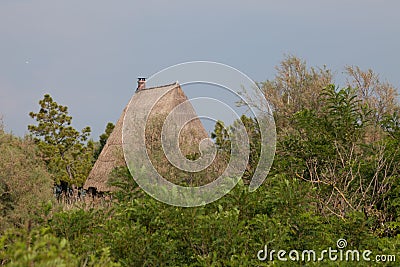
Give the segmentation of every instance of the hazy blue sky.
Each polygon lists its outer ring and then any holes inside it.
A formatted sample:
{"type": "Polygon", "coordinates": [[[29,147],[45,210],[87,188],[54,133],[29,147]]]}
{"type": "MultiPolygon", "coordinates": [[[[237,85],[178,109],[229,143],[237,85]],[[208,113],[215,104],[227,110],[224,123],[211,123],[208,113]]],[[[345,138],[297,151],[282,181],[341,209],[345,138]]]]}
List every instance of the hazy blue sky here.
{"type": "Polygon", "coordinates": [[[400,87],[400,0],[359,0],[313,1],[309,0],[295,1],[282,0],[278,1],[151,1],[49,0],[0,0],[0,112],[4,117],[7,130],[19,135],[25,134],[27,125],[33,122],[27,114],[38,109],[38,101],[46,93],[50,93],[57,102],[68,106],[76,127],[80,129],[87,125],[92,127],[94,140],[102,132],[108,121],[115,122],[135,90],[137,76],[148,76],[170,65],[193,60],[209,60],[228,64],[242,71],[257,82],[272,79],[275,73],[274,68],[285,54],[293,54],[306,60],[309,65],[326,65],[336,71],[339,79],[345,65],[358,65],[362,68],[372,68],[397,87],[400,87]]]}

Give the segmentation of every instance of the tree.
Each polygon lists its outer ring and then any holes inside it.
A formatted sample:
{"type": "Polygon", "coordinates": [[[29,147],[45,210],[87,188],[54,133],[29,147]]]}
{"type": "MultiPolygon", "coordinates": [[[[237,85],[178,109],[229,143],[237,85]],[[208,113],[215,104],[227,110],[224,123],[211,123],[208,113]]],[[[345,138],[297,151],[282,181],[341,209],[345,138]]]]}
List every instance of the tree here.
{"type": "Polygon", "coordinates": [[[92,166],[93,142],[87,141],[91,131],[90,127],[86,127],[80,132],[75,129],[71,126],[72,121],[72,117],[68,115],[68,108],[56,103],[49,94],[45,94],[43,99],[39,101],[40,109],[38,113],[30,112],[30,116],[39,123],[36,125],[29,125],[28,128],[38,146],[49,171],[52,175],[56,184],[62,183],[68,186],[73,185],[82,186],[92,166]]]}
{"type": "Polygon", "coordinates": [[[346,66],[345,70],[348,76],[347,82],[349,86],[357,89],[357,96],[363,104],[367,104],[370,108],[374,110],[373,116],[376,122],[382,120],[385,115],[389,115],[396,111],[399,111],[398,100],[398,93],[395,87],[387,82],[382,82],[378,74],[376,74],[373,70],[369,69],[366,71],[362,70],[357,66],[346,66]]]}
{"type": "Polygon", "coordinates": [[[4,128],[3,115],[0,114],[0,133],[4,131],[4,128]]]}
{"type": "MultiPolygon", "coordinates": [[[[249,158],[246,168],[242,177],[245,184],[249,184],[256,168],[258,164],[261,150],[261,135],[259,126],[258,122],[256,118],[247,117],[245,114],[240,117],[240,122],[244,125],[249,139],[249,147],[250,151],[249,158]]],[[[226,162],[229,162],[231,150],[231,141],[229,133],[239,122],[237,119],[230,127],[226,127],[222,121],[218,121],[215,125],[214,130],[211,134],[211,138],[215,140],[215,144],[216,144],[219,151],[223,155],[226,162]]]]}
{"type": "Polygon", "coordinates": [[[259,84],[266,98],[271,105],[275,115],[276,125],[278,130],[288,125],[289,121],[288,120],[293,114],[305,108],[316,110],[320,109],[320,95],[324,87],[332,83],[333,77],[331,71],[324,66],[323,68],[315,67],[308,68],[306,62],[295,56],[288,56],[276,67],[277,73],[273,80],[268,80],[259,84]]]}
{"type": "Polygon", "coordinates": [[[41,210],[46,203],[50,205],[49,201],[52,199],[52,181],[50,175],[47,171],[42,160],[37,155],[37,148],[31,141],[18,138],[0,131],[0,236],[7,227],[14,226],[21,227],[25,225],[34,225],[42,216],[41,210]]]}
{"type": "MultiPolygon", "coordinates": [[[[315,188],[317,194],[319,210],[323,214],[334,214],[341,218],[346,218],[354,212],[362,212],[377,222],[374,227],[379,227],[393,218],[387,211],[388,201],[384,199],[385,194],[390,194],[392,185],[398,180],[398,151],[386,139],[382,138],[373,142],[366,138],[371,122],[369,114],[374,111],[363,105],[357,95],[357,89],[348,87],[340,90],[331,85],[323,90],[323,99],[320,111],[305,109],[294,114],[292,121],[293,129],[279,142],[277,150],[277,157],[291,161],[291,167],[281,166],[278,171],[290,174],[312,184],[315,188]]],[[[387,128],[396,133],[396,127],[388,120],[387,128]]],[[[275,166],[283,165],[280,161],[276,160],[275,166]]]]}
{"type": "Polygon", "coordinates": [[[115,126],[113,123],[109,122],[106,126],[105,132],[99,136],[99,145],[96,149],[94,153],[94,158],[96,161],[99,156],[105,145],[106,144],[109,137],[113,131],[115,127],[115,126]]]}

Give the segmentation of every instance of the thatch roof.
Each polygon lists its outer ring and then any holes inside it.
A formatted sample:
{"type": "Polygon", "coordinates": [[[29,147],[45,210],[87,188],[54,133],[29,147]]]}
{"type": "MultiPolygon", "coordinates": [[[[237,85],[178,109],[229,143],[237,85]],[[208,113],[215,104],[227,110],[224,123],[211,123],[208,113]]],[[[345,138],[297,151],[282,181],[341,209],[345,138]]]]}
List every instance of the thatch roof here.
{"type": "MultiPolygon", "coordinates": [[[[92,187],[101,192],[106,192],[115,190],[107,184],[110,173],[117,167],[126,166],[123,152],[122,135],[123,124],[127,108],[126,106],[120,117],[106,143],[91,171],[84,186],[86,190],[92,187]]],[[[159,96],[163,96],[154,106],[149,117],[151,119],[169,114],[174,108],[188,99],[177,82],[173,84],[145,89],[136,91],[132,99],[130,108],[134,108],[134,116],[138,118],[144,118],[143,111],[154,104],[153,98],[157,100],[159,96]]],[[[208,137],[207,133],[199,119],[196,119],[185,125],[181,133],[180,143],[189,144],[189,146],[197,150],[199,142],[204,138],[208,137]]],[[[185,111],[187,113],[196,113],[190,104],[185,111]]],[[[188,146],[184,146],[186,150],[181,152],[188,153],[194,150],[187,150],[188,146]]]]}

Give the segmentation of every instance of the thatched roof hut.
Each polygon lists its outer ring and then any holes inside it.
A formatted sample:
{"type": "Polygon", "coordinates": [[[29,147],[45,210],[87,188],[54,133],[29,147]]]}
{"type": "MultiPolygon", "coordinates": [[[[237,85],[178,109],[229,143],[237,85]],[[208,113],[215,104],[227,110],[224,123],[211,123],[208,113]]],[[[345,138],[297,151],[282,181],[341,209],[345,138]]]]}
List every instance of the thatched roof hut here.
{"type": "MultiPolygon", "coordinates": [[[[108,192],[114,189],[107,184],[111,172],[117,167],[126,166],[123,150],[122,139],[122,134],[123,124],[127,108],[126,106],[120,117],[106,143],[91,171],[84,186],[84,189],[94,188],[98,192],[108,192]]],[[[178,105],[188,100],[181,88],[178,82],[172,84],[150,88],[145,88],[144,79],[139,78],[137,91],[133,97],[133,103],[134,113],[136,117],[141,117],[143,112],[149,105],[153,105],[152,99],[158,99],[157,96],[163,96],[153,107],[149,117],[150,121],[153,118],[164,117],[172,111],[178,105]]],[[[185,125],[183,129],[179,140],[181,144],[183,143],[184,150],[183,152],[187,154],[198,150],[198,145],[201,140],[209,136],[198,118],[185,125]],[[187,149],[189,147],[194,149],[187,149]]],[[[185,113],[196,113],[190,104],[185,113]]]]}

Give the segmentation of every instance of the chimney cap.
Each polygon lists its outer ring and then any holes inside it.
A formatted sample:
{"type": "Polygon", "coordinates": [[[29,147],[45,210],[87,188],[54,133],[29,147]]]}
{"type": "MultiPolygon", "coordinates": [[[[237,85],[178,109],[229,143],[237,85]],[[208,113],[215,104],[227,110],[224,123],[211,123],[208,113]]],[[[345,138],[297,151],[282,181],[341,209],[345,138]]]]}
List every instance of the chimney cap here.
{"type": "Polygon", "coordinates": [[[138,83],[137,91],[140,90],[141,90],[145,89],[146,85],[146,78],[142,77],[139,77],[138,80],[137,84],[138,83]]]}

